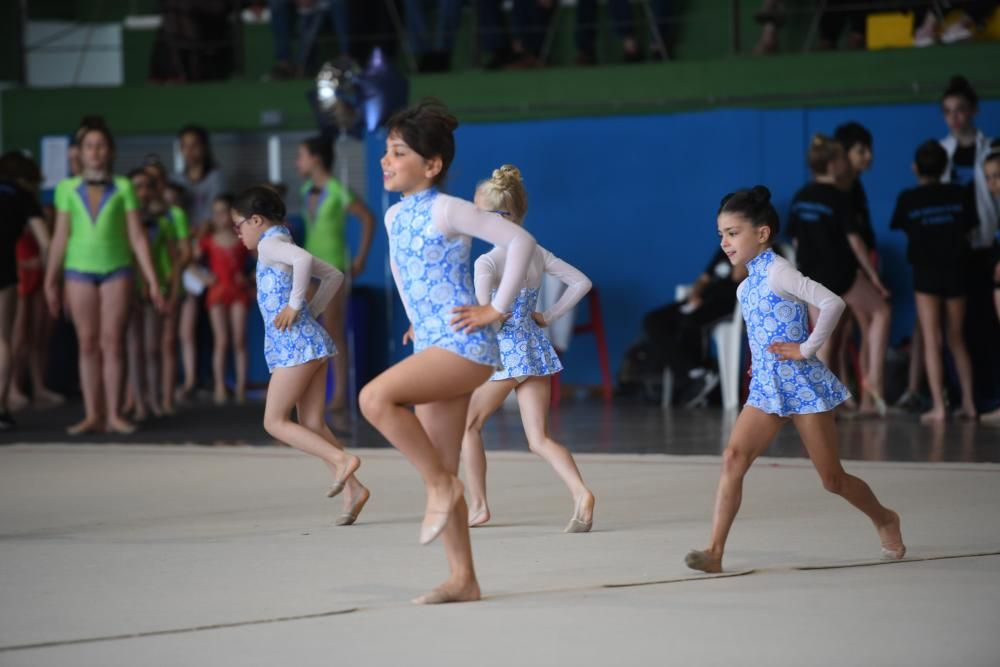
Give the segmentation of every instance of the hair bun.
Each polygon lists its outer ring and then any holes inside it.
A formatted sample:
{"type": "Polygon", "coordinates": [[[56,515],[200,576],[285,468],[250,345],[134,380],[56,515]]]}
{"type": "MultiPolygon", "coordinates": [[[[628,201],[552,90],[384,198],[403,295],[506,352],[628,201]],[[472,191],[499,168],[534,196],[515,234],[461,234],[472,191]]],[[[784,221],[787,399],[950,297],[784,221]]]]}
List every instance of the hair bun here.
{"type": "Polygon", "coordinates": [[[766,186],[760,185],[756,185],[750,189],[750,195],[753,202],[758,206],[765,206],[769,204],[771,199],[771,192],[766,186]]]}
{"type": "Polygon", "coordinates": [[[514,165],[506,164],[494,170],[491,177],[491,181],[500,189],[506,191],[523,182],[520,170],[514,165]]]}

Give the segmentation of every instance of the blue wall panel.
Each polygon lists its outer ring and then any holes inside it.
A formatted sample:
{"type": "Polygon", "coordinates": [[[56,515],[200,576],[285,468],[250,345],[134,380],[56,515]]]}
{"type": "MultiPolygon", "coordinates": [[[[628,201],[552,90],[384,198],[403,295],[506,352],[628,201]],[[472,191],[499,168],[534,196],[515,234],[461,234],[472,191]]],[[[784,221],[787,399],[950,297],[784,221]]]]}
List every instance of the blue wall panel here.
{"type": "MultiPolygon", "coordinates": [[[[804,156],[809,137],[816,131],[831,133],[838,124],[853,119],[869,127],[875,138],[875,163],[863,181],[868,191],[887,284],[893,291],[893,340],[908,336],[914,317],[904,237],[887,229],[897,193],[915,182],[909,167],[915,147],[925,139],[943,136],[946,130],[936,104],[814,109],[730,110],[656,116],[633,116],[464,125],[457,132],[457,156],[451,171],[448,192],[471,199],[475,184],[503,162],[521,167],[528,188],[530,208],[526,224],[542,245],[581,268],[601,290],[613,369],[637,334],[642,314],[671,300],[675,284],[694,280],[716,247],[715,214],[721,196],[736,188],[761,182],[770,187],[783,217],[796,190],[809,179],[804,156]]],[[[592,339],[578,338],[566,356],[565,382],[594,383],[600,381],[592,339]]],[[[369,138],[369,200],[377,211],[382,198],[379,159],[385,138],[375,135],[369,138]]],[[[386,286],[384,228],[380,227],[371,261],[359,283],[382,287],[386,286]]],[[[978,124],[990,135],[1000,134],[1000,100],[983,103],[978,124]]],[[[397,340],[406,320],[394,294],[393,338],[397,340]]],[[[397,344],[390,358],[398,359],[402,352],[397,344]]]]}

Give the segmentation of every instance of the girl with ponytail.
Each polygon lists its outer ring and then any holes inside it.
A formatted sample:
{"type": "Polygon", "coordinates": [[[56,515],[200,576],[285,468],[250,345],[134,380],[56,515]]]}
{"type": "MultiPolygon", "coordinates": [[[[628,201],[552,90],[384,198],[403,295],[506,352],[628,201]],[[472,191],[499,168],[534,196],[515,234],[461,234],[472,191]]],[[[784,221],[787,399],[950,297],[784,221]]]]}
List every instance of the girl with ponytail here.
{"type": "Polygon", "coordinates": [[[766,187],[758,186],[724,196],[716,220],[722,248],[733,264],[745,263],[749,276],[740,284],[737,294],[746,324],[751,351],[751,381],[748,399],[733,428],[723,459],[722,473],[717,492],[711,541],[706,550],[692,551],[686,556],[687,567],[706,572],[721,572],[726,539],[741,503],[743,479],[755,459],[765,452],[782,426],[790,420],[800,435],[826,490],[841,496],[872,519],[881,541],[883,559],[901,559],[905,554],[898,514],[880,504],[866,482],[843,471],[838,452],[838,435],[832,410],[851,395],[830,370],[814,357],[817,351],[836,326],[845,306],[843,300],[821,284],[805,277],[771,248],[779,229],[779,219],[766,187]],[[809,305],[820,309],[813,333],[809,334],[809,305]]]}

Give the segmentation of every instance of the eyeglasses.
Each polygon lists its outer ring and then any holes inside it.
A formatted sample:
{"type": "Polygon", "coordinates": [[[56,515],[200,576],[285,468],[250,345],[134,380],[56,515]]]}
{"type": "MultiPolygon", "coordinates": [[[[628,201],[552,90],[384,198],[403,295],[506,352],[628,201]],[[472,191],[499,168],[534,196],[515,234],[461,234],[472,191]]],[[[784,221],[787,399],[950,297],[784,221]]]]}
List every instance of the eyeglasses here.
{"type": "Polygon", "coordinates": [[[233,225],[233,230],[239,237],[240,233],[240,229],[242,225],[248,222],[251,218],[244,218],[240,220],[233,225]]]}

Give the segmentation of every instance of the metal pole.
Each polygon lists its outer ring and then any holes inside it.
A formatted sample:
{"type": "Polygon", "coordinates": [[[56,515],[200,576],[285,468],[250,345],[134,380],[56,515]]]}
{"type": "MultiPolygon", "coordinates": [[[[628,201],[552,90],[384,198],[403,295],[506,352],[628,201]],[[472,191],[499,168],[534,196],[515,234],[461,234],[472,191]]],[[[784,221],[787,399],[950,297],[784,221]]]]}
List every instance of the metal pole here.
{"type": "Polygon", "coordinates": [[[740,0],[731,0],[731,8],[730,15],[731,21],[730,25],[731,49],[732,54],[736,55],[740,53],[741,47],[741,31],[740,26],[741,14],[740,10],[741,6],[740,0]]]}

